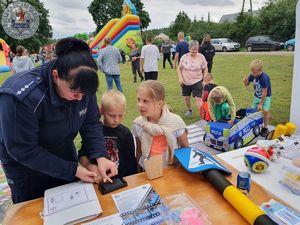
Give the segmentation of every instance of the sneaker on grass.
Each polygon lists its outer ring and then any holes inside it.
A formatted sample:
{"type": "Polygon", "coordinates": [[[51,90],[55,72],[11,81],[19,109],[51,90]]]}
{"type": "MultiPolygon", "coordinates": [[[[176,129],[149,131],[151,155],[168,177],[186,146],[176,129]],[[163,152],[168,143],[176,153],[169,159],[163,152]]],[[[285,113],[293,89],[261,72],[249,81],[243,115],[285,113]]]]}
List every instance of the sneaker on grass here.
{"type": "Polygon", "coordinates": [[[185,113],[185,116],[190,117],[192,116],[192,112],[193,111],[189,110],[185,113]]]}

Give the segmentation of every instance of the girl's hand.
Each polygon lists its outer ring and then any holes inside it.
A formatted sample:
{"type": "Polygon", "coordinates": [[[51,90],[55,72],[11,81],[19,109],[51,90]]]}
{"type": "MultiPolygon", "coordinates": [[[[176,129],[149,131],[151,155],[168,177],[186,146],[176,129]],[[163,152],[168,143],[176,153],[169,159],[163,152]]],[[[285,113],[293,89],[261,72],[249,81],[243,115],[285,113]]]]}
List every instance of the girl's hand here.
{"type": "Polygon", "coordinates": [[[89,182],[93,183],[94,181],[94,177],[97,177],[97,173],[90,171],[84,168],[85,167],[78,166],[77,169],[75,176],[82,180],[83,181],[89,182]]]}
{"type": "Polygon", "coordinates": [[[101,183],[99,182],[103,179],[102,178],[98,169],[98,166],[94,164],[90,163],[86,168],[90,171],[91,171],[97,174],[98,175],[93,178],[94,179],[94,183],[101,183]]]}

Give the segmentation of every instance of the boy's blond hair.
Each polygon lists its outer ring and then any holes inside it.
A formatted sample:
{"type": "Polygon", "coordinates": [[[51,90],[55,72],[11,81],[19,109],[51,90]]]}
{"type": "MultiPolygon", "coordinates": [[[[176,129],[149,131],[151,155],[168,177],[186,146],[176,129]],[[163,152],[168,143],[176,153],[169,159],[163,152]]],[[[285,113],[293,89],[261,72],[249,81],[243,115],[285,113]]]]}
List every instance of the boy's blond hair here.
{"type": "Polygon", "coordinates": [[[184,39],[185,35],[184,36],[184,32],[180,31],[179,33],[178,31],[178,39],[184,39]]]}
{"type": "Polygon", "coordinates": [[[252,61],[249,66],[250,70],[255,69],[261,69],[262,71],[263,66],[263,62],[261,60],[257,59],[256,59],[252,61]]]}
{"type": "Polygon", "coordinates": [[[218,101],[224,97],[222,92],[221,89],[220,89],[216,87],[217,88],[215,88],[211,91],[209,95],[211,99],[215,102],[220,102],[218,101]]]}
{"type": "Polygon", "coordinates": [[[101,107],[103,110],[107,110],[110,106],[124,106],[125,109],[126,107],[126,99],[124,95],[120,91],[114,90],[108,90],[102,95],[101,102],[101,107]]]}

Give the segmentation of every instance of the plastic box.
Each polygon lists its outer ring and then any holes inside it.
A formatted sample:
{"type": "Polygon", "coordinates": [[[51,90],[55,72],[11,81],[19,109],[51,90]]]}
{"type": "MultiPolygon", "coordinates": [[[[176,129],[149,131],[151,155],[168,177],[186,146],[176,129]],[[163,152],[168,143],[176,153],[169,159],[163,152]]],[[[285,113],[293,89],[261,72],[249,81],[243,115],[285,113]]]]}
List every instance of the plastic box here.
{"type": "Polygon", "coordinates": [[[166,211],[161,214],[165,215],[165,220],[166,224],[171,225],[211,225],[211,223],[208,219],[208,216],[205,211],[200,208],[188,195],[184,193],[180,193],[175,195],[169,196],[162,199],[161,202],[165,207],[166,211]]]}
{"type": "Polygon", "coordinates": [[[298,195],[300,195],[300,169],[299,169],[295,167],[287,166],[283,166],[282,168],[281,177],[279,182],[290,191],[295,194],[298,195]]]}

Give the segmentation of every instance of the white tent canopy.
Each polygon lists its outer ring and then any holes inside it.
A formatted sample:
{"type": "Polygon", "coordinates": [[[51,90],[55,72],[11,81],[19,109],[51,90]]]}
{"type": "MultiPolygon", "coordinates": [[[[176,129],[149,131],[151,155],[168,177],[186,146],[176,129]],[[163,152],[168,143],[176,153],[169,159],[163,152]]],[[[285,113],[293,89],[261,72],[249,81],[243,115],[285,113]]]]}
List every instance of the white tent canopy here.
{"type": "Polygon", "coordinates": [[[169,36],[163,33],[161,33],[154,38],[155,39],[160,39],[166,41],[164,40],[169,40],[169,36]]]}
{"type": "Polygon", "coordinates": [[[291,108],[290,113],[290,121],[296,124],[297,126],[297,133],[300,134],[300,63],[299,65],[300,59],[300,8],[300,1],[298,1],[296,9],[296,32],[295,39],[296,45],[295,43],[294,62],[293,78],[292,85],[291,108]]]}

